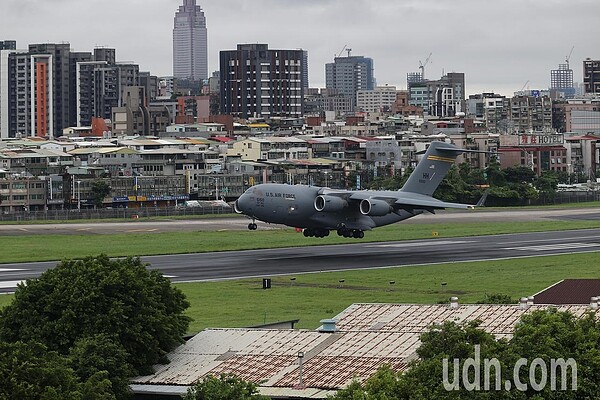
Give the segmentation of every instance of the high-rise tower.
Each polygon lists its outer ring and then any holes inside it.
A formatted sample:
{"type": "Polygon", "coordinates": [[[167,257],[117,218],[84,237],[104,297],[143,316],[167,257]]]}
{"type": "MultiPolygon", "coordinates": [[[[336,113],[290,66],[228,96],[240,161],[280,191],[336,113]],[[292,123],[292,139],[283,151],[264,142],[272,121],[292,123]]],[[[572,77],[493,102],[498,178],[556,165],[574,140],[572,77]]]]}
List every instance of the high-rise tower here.
{"type": "Polygon", "coordinates": [[[173,76],[181,79],[200,80],[208,79],[208,61],[206,20],[203,12],[200,6],[196,5],[196,0],[184,0],[183,5],[179,7],[174,19],[173,40],[173,76]]]}
{"type": "Polygon", "coordinates": [[[326,89],[336,89],[338,94],[351,100],[351,107],[353,111],[356,104],[356,95],[358,90],[373,90],[375,86],[375,80],[373,74],[373,59],[361,56],[352,56],[348,55],[348,57],[335,57],[333,63],[326,64],[326,89]]]}

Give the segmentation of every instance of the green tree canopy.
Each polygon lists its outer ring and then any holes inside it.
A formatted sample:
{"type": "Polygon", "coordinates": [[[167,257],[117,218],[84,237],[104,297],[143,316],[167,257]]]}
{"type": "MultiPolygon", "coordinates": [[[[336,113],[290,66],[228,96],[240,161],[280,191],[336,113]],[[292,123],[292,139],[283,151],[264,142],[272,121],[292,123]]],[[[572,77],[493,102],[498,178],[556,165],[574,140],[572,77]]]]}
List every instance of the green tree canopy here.
{"type": "Polygon", "coordinates": [[[197,382],[189,389],[183,400],[267,400],[268,398],[259,394],[256,385],[250,382],[245,381],[231,374],[222,374],[220,377],[208,376],[197,382]]]}
{"type": "Polygon", "coordinates": [[[44,345],[32,342],[28,343],[18,342],[12,343],[0,342],[0,399],[39,400],[111,400],[116,398],[110,393],[110,383],[105,377],[104,373],[95,374],[81,384],[74,372],[69,366],[69,362],[67,358],[60,355],[56,352],[48,351],[44,345]]]}
{"type": "MultiPolygon", "coordinates": [[[[191,320],[183,314],[189,304],[180,290],[171,286],[170,281],[157,271],[146,269],[146,265],[136,258],[110,260],[105,254],[80,260],[68,260],[60,262],[57,267],[44,272],[39,278],[31,279],[17,287],[12,303],[0,311],[0,340],[11,342],[21,341],[34,341],[42,343],[50,349],[66,356],[72,352],[81,359],[81,354],[103,354],[92,350],[110,338],[116,346],[122,348],[127,362],[135,373],[150,373],[152,365],[165,360],[163,356],[181,342],[191,320]]],[[[102,369],[111,365],[111,360],[106,360],[97,369],[102,369]]],[[[120,353],[114,357],[122,357],[120,353]]]]}
{"type": "Polygon", "coordinates": [[[103,199],[111,193],[111,188],[106,181],[102,180],[97,180],[92,183],[91,188],[92,195],[94,204],[97,207],[101,207],[103,203],[103,199]]]}

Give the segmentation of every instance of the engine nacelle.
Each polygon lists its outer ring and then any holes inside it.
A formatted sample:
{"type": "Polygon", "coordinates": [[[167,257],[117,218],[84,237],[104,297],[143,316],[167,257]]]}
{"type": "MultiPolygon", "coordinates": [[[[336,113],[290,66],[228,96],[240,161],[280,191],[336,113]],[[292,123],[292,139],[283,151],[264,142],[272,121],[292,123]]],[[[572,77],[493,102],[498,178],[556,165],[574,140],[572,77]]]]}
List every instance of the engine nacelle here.
{"type": "Polygon", "coordinates": [[[360,202],[360,211],[363,215],[374,216],[384,216],[392,211],[392,207],[386,201],[373,199],[365,199],[360,202]]]}
{"type": "Polygon", "coordinates": [[[314,203],[314,207],[317,211],[322,212],[322,211],[327,212],[339,212],[349,205],[345,200],[339,197],[335,196],[320,195],[315,198],[314,203]]]}
{"type": "Polygon", "coordinates": [[[234,208],[233,206],[235,213],[240,214],[244,213],[239,209],[238,202],[238,201],[237,199],[234,203],[234,208]]]}

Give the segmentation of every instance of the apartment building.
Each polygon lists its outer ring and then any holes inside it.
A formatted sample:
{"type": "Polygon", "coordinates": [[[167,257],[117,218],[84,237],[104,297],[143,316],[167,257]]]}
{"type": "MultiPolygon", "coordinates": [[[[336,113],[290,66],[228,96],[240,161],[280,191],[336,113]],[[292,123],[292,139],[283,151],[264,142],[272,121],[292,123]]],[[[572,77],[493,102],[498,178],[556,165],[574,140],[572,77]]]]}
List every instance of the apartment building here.
{"type": "Polygon", "coordinates": [[[336,94],[350,99],[351,107],[350,112],[354,111],[357,105],[357,93],[361,90],[373,90],[375,86],[373,59],[362,56],[352,56],[348,55],[347,57],[335,57],[333,63],[326,63],[326,88],[335,91],[336,94]]]}
{"type": "Polygon", "coordinates": [[[391,112],[392,109],[396,101],[397,97],[396,95],[397,91],[395,86],[379,86],[371,90],[358,90],[356,96],[356,111],[369,112],[391,112]]]}
{"type": "Polygon", "coordinates": [[[238,44],[236,50],[220,51],[220,82],[221,114],[229,114],[235,117],[246,119],[252,117],[301,117],[304,112],[304,90],[306,85],[304,80],[307,75],[306,55],[304,50],[269,49],[267,44],[238,44]]]}

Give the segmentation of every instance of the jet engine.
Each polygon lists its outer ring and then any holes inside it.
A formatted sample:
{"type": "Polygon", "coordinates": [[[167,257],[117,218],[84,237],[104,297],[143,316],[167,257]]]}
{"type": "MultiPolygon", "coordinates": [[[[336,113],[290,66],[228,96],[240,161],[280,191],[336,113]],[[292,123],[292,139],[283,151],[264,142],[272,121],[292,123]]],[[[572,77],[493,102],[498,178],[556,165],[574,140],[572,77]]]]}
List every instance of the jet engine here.
{"type": "Polygon", "coordinates": [[[237,199],[234,203],[234,208],[233,206],[235,213],[240,214],[244,213],[239,209],[238,202],[238,201],[237,199]]]}
{"type": "Polygon", "coordinates": [[[317,211],[322,212],[322,211],[329,212],[338,212],[342,210],[348,206],[346,200],[336,196],[318,195],[314,201],[314,207],[317,211]]]}
{"type": "Polygon", "coordinates": [[[374,216],[384,216],[392,211],[392,207],[387,202],[382,200],[369,199],[365,199],[360,202],[360,211],[363,215],[374,216]]]}

